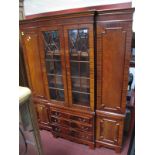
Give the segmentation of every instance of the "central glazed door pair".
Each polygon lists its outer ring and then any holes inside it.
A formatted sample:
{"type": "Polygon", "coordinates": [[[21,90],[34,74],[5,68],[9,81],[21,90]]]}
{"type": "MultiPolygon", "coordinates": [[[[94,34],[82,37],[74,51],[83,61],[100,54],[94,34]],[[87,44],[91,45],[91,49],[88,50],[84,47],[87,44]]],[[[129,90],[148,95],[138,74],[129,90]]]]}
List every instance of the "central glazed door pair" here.
{"type": "Polygon", "coordinates": [[[60,104],[64,104],[65,106],[69,106],[88,109],[94,110],[94,58],[93,35],[93,26],[89,24],[83,25],[75,25],[54,27],[46,28],[42,28],[40,31],[41,58],[41,62],[43,67],[43,76],[46,90],[46,94],[49,100],[52,100],[52,103],[60,104]]]}

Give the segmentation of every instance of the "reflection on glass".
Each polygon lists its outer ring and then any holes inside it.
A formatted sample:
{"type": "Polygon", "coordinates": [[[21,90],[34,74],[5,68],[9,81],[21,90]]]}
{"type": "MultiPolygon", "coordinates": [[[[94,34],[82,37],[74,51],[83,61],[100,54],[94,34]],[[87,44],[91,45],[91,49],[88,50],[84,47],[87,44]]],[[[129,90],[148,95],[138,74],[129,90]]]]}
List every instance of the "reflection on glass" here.
{"type": "Polygon", "coordinates": [[[60,101],[64,101],[64,91],[63,90],[53,89],[52,88],[48,90],[50,90],[50,95],[52,99],[60,101]]]}
{"type": "Polygon", "coordinates": [[[60,44],[59,35],[58,31],[46,31],[48,32],[43,32],[44,41],[45,53],[45,57],[46,67],[48,82],[49,87],[49,91],[51,99],[55,100],[64,101],[64,89],[62,75],[61,57],[60,52],[60,44]]]}
{"type": "MultiPolygon", "coordinates": [[[[60,56],[60,43],[59,38],[58,31],[48,31],[43,33],[44,37],[45,49],[45,56],[47,59],[50,58],[54,58],[56,56],[60,56]]],[[[60,57],[59,58],[60,60],[60,57]]]]}
{"type": "Polygon", "coordinates": [[[46,61],[46,68],[48,73],[53,74],[62,75],[62,73],[61,62],[59,61],[53,61],[50,60],[46,61]]]}
{"type": "Polygon", "coordinates": [[[72,90],[75,91],[80,91],[80,79],[78,78],[72,78],[72,90]]]}
{"type": "Polygon", "coordinates": [[[89,48],[88,29],[84,28],[82,29],[72,29],[68,31],[69,39],[69,44],[70,62],[71,74],[72,88],[73,104],[83,105],[86,106],[90,106],[89,104],[89,100],[90,94],[89,96],[90,91],[89,84],[89,61],[89,48]]]}
{"type": "Polygon", "coordinates": [[[90,87],[89,89],[90,84],[89,83],[89,79],[82,79],[81,77],[81,91],[84,92],[90,93],[89,92],[89,91],[90,87]]]}
{"type": "Polygon", "coordinates": [[[49,87],[52,87],[59,88],[63,89],[62,76],[50,75],[48,75],[49,87]]]}
{"type": "Polygon", "coordinates": [[[72,93],[73,99],[74,104],[86,106],[91,106],[89,104],[90,100],[88,99],[90,99],[90,95],[88,94],[86,94],[74,92],[72,93]]]}
{"type": "Polygon", "coordinates": [[[81,66],[80,71],[80,75],[85,77],[89,77],[89,64],[84,62],[81,62],[80,64],[81,66]]]}
{"type": "Polygon", "coordinates": [[[76,76],[80,75],[79,74],[80,67],[79,69],[79,63],[77,62],[71,62],[71,75],[76,76]]]}

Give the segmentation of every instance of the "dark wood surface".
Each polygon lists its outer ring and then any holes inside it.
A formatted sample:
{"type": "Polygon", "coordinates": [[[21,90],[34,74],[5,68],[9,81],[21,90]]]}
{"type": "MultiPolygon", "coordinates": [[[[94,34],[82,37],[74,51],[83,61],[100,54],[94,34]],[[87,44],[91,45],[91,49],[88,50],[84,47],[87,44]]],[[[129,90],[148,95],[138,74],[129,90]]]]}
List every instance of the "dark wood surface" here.
{"type": "Polygon", "coordinates": [[[28,87],[28,83],[26,71],[25,67],[25,63],[24,59],[23,50],[21,42],[19,42],[19,86],[21,86],[28,87]]]}
{"type": "Polygon", "coordinates": [[[57,137],[62,137],[80,143],[86,144],[90,146],[90,148],[94,148],[94,145],[99,146],[103,146],[115,149],[117,153],[121,151],[122,144],[124,120],[126,104],[126,99],[128,80],[128,74],[130,58],[131,44],[132,17],[133,9],[116,9],[110,10],[110,7],[108,10],[96,11],[88,11],[66,14],[56,14],[52,16],[41,17],[20,21],[20,27],[22,39],[22,43],[24,48],[24,57],[26,64],[26,69],[28,77],[29,85],[33,93],[33,101],[34,101],[38,117],[38,121],[41,129],[45,129],[50,131],[57,137]],[[68,36],[68,30],[73,29],[79,29],[82,28],[87,28],[89,31],[88,35],[89,37],[89,50],[90,56],[89,68],[90,72],[89,76],[90,82],[90,99],[89,106],[77,105],[74,104],[73,99],[71,78],[68,36]],[[43,32],[55,30],[59,32],[62,74],[64,89],[64,101],[53,100],[50,96],[48,85],[47,72],[45,61],[45,47],[43,39],[43,32]]]}

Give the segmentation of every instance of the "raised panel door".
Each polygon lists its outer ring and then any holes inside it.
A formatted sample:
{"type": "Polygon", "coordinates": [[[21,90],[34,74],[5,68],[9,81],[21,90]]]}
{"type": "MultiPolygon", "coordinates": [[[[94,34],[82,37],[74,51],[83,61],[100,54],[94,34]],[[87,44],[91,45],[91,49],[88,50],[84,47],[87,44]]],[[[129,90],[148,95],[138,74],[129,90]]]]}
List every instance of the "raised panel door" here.
{"type": "Polygon", "coordinates": [[[120,145],[122,144],[123,128],[123,120],[121,119],[115,119],[110,117],[104,116],[97,116],[96,127],[97,127],[96,130],[96,141],[104,143],[106,143],[114,145],[120,145]]]}
{"type": "Polygon", "coordinates": [[[126,68],[125,64],[126,62],[124,61],[128,61],[126,55],[126,44],[127,33],[126,29],[125,29],[119,25],[121,27],[117,27],[117,23],[115,27],[104,27],[103,25],[99,24],[98,23],[97,34],[97,86],[97,109],[99,110],[103,110],[115,112],[124,113],[125,111],[125,96],[127,89],[127,85],[124,85],[124,84],[126,77],[127,72],[124,72],[126,68]]]}

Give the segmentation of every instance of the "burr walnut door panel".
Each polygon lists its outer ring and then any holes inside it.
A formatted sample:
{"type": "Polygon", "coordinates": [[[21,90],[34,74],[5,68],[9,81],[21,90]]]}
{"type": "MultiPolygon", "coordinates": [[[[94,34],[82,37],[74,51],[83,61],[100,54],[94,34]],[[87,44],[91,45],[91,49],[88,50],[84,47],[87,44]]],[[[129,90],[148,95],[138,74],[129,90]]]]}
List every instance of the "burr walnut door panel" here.
{"type": "Polygon", "coordinates": [[[69,105],[73,107],[80,108],[91,109],[93,112],[94,108],[94,54],[93,33],[93,25],[89,24],[82,24],[78,25],[75,25],[65,26],[64,29],[65,44],[66,64],[67,76],[69,100],[69,105]]]}
{"type": "Polygon", "coordinates": [[[105,143],[109,143],[115,145],[121,145],[122,143],[123,127],[123,121],[121,120],[114,119],[106,117],[98,116],[97,117],[97,121],[96,128],[97,126],[96,133],[96,141],[105,143]]]}
{"type": "Polygon", "coordinates": [[[125,28],[121,27],[110,27],[106,28],[102,25],[98,24],[97,31],[97,108],[98,110],[102,110],[114,112],[123,113],[125,112],[126,98],[127,85],[128,73],[128,67],[127,65],[129,61],[129,57],[128,56],[130,51],[126,51],[127,31],[125,28]]]}
{"type": "Polygon", "coordinates": [[[43,71],[44,84],[46,89],[46,93],[49,100],[52,100],[52,103],[59,104],[68,104],[67,86],[66,77],[66,72],[64,54],[64,49],[63,34],[62,27],[57,26],[55,27],[51,27],[51,26],[47,28],[46,27],[40,28],[40,46],[41,60],[43,71]]]}
{"type": "Polygon", "coordinates": [[[37,31],[30,31],[26,32],[22,32],[22,39],[24,50],[24,55],[26,67],[28,77],[29,81],[29,84],[31,88],[32,92],[35,96],[42,97],[44,97],[44,90],[42,74],[41,66],[40,61],[39,49],[38,44],[38,35],[37,31]]]}

